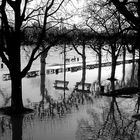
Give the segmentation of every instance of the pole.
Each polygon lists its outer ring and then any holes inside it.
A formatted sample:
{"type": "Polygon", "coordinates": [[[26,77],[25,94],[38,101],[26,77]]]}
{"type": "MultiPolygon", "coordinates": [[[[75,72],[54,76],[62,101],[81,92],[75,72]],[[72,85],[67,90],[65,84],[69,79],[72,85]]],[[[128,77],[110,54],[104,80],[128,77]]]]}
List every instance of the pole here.
{"type": "Polygon", "coordinates": [[[66,45],[64,43],[64,101],[65,99],[65,91],[66,87],[65,83],[66,79],[66,45]]]}

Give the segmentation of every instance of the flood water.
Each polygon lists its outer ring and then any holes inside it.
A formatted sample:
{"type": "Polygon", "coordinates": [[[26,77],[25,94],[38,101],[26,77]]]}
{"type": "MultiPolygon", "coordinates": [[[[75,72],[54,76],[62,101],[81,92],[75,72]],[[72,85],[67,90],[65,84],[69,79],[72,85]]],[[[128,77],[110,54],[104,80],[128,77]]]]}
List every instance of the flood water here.
{"type": "Polygon", "coordinates": [[[109,98],[99,98],[101,99],[96,99],[92,105],[83,105],[79,107],[79,110],[73,110],[69,113],[65,114],[64,116],[58,117],[52,117],[42,116],[42,117],[38,114],[30,114],[20,117],[1,117],[1,124],[0,131],[1,135],[0,136],[1,140],[87,140],[91,139],[95,140],[99,139],[100,140],[108,139],[112,140],[117,139],[126,139],[128,140],[132,138],[135,139],[139,139],[140,126],[140,122],[130,117],[135,113],[134,109],[136,109],[135,107],[136,99],[116,99],[116,102],[109,98]],[[118,104],[118,109],[117,107],[118,104]]]}
{"type": "MultiPolygon", "coordinates": [[[[45,101],[40,93],[40,76],[33,78],[23,78],[23,101],[25,106],[33,108],[35,111],[32,113],[21,116],[8,116],[0,115],[0,140],[115,140],[119,139],[123,140],[136,139],[136,140],[140,138],[140,122],[132,118],[132,115],[136,114],[137,110],[137,101],[138,97],[136,96],[132,98],[123,98],[101,97],[96,97],[91,94],[89,99],[92,99],[92,102],[87,100],[86,98],[83,104],[79,102],[75,102],[72,104],[68,104],[67,108],[59,108],[59,111],[55,109],[53,111],[53,115],[49,112],[52,110],[48,110],[49,104],[45,101]]],[[[58,74],[54,74],[46,75],[46,81],[45,85],[46,87],[47,93],[53,100],[53,101],[61,104],[62,99],[64,94],[64,90],[58,90],[54,88],[54,80],[63,80],[63,73],[58,74]]],[[[76,82],[80,82],[82,73],[82,71],[75,72],[66,72],[66,80],[69,81],[68,89],[70,89],[66,91],[66,97],[69,97],[73,91],[76,82]]],[[[10,94],[10,81],[4,81],[0,80],[1,90],[5,93],[0,95],[0,107],[10,104],[10,100],[6,100],[10,94]]],[[[86,70],[86,83],[94,83],[97,79],[98,69],[86,70]]],[[[107,79],[110,75],[111,69],[110,67],[103,67],[102,70],[102,82],[103,84],[107,82],[106,78],[107,79]]],[[[116,78],[121,80],[122,76],[122,65],[118,65],[116,71],[116,78]]],[[[126,79],[130,79],[132,65],[127,63],[126,68],[126,79]]]]}

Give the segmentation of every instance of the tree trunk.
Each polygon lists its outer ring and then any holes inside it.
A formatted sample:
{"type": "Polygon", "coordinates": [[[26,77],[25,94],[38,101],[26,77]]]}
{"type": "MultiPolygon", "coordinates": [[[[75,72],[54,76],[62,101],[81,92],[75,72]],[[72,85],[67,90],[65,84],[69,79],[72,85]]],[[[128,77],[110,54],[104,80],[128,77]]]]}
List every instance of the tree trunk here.
{"type": "Polygon", "coordinates": [[[138,49],[139,53],[139,54],[138,67],[138,86],[140,89],[140,49],[138,49]]]}
{"type": "Polygon", "coordinates": [[[112,62],[111,75],[111,79],[113,79],[114,81],[115,76],[116,64],[116,59],[115,52],[112,52],[112,62]]]}
{"type": "Polygon", "coordinates": [[[41,64],[41,69],[40,74],[41,76],[40,89],[42,97],[42,101],[44,101],[45,89],[45,75],[46,61],[47,53],[43,53],[41,56],[40,60],[41,64]]]}
{"type": "Polygon", "coordinates": [[[115,75],[116,65],[116,61],[115,50],[113,48],[112,53],[112,62],[111,75],[111,79],[110,77],[111,83],[111,89],[114,90],[115,90],[115,83],[114,85],[115,79],[115,75]]]}
{"type": "Polygon", "coordinates": [[[83,62],[82,71],[82,80],[80,81],[84,82],[86,78],[86,57],[82,57],[83,62]]]}
{"type": "Polygon", "coordinates": [[[123,63],[122,76],[122,82],[124,86],[125,84],[125,66],[126,54],[126,49],[124,45],[123,47],[123,63]]]}
{"type": "Polygon", "coordinates": [[[82,95],[82,105],[84,102],[84,93],[85,87],[86,73],[86,62],[85,49],[85,44],[83,44],[82,57],[82,77],[81,81],[82,85],[82,92],[83,90],[82,95]]]}
{"type": "Polygon", "coordinates": [[[9,46],[8,46],[10,50],[9,53],[10,69],[9,68],[11,79],[11,106],[14,112],[15,111],[17,113],[22,112],[23,108],[22,91],[22,86],[21,69],[21,63],[20,46],[21,45],[20,38],[20,32],[18,29],[13,35],[12,42],[11,40],[12,44],[9,46]]]}
{"type": "Polygon", "coordinates": [[[84,86],[86,78],[86,62],[85,49],[85,45],[83,45],[82,56],[82,81],[81,79],[82,85],[82,90],[84,90],[84,87],[86,86],[84,86]]]}
{"type": "Polygon", "coordinates": [[[86,73],[86,57],[84,56],[82,56],[83,65],[82,68],[82,81],[81,79],[82,87],[82,92],[83,90],[82,95],[82,105],[84,102],[84,93],[85,87],[86,73]]]}
{"type": "Polygon", "coordinates": [[[12,109],[16,112],[18,112],[22,111],[23,107],[22,92],[22,79],[20,73],[20,57],[17,55],[11,57],[14,57],[11,60],[11,67],[10,71],[11,79],[11,89],[12,87],[11,92],[11,105],[12,109]]]}
{"type": "Polygon", "coordinates": [[[21,112],[23,108],[22,92],[22,82],[21,78],[17,77],[12,77],[11,80],[12,87],[12,91],[10,92],[12,92],[11,101],[11,106],[13,110],[13,111],[17,112],[21,112]]]}
{"type": "Polygon", "coordinates": [[[98,56],[99,62],[98,75],[98,79],[99,87],[101,87],[101,70],[102,60],[101,47],[100,45],[99,47],[99,51],[98,56]]]}
{"type": "Polygon", "coordinates": [[[132,54],[133,55],[132,58],[133,56],[132,61],[133,59],[132,65],[131,78],[131,86],[135,85],[134,84],[134,82],[133,84],[134,80],[135,68],[135,49],[132,54]]]}

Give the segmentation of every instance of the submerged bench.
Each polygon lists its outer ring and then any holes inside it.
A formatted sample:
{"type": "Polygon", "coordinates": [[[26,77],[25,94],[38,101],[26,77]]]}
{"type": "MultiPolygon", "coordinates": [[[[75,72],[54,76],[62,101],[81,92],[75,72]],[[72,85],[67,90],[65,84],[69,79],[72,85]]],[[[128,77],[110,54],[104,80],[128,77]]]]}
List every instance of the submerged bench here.
{"type": "Polygon", "coordinates": [[[55,80],[54,85],[55,89],[64,89],[68,90],[68,87],[69,81],[55,80]]]}
{"type": "Polygon", "coordinates": [[[32,71],[28,72],[26,76],[27,78],[31,78],[34,77],[39,76],[39,71],[32,71]]]}
{"type": "Polygon", "coordinates": [[[2,77],[3,81],[11,80],[11,78],[10,74],[3,74],[2,77]]]}
{"type": "Polygon", "coordinates": [[[92,83],[86,83],[82,84],[81,82],[76,82],[75,89],[76,91],[83,92],[90,92],[91,84],[92,83]],[[82,90],[82,86],[84,85],[84,90],[82,90]]]}

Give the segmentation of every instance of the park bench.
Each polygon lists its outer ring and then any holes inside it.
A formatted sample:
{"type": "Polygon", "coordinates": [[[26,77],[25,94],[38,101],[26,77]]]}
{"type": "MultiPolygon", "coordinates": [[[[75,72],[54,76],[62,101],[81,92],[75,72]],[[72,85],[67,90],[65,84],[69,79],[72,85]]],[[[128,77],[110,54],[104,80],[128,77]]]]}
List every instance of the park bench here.
{"type": "Polygon", "coordinates": [[[76,82],[75,89],[77,91],[82,92],[90,92],[91,84],[92,83],[84,83],[84,91],[82,89],[82,83],[80,82],[76,82]]]}
{"type": "Polygon", "coordinates": [[[32,72],[28,72],[26,76],[27,78],[31,78],[34,77],[39,76],[39,71],[30,71],[32,72]]]}
{"type": "Polygon", "coordinates": [[[4,81],[11,80],[11,78],[10,74],[3,74],[2,78],[3,80],[4,81]]]}
{"type": "Polygon", "coordinates": [[[69,81],[55,80],[54,85],[55,89],[64,89],[68,90],[68,87],[69,81]]]}

